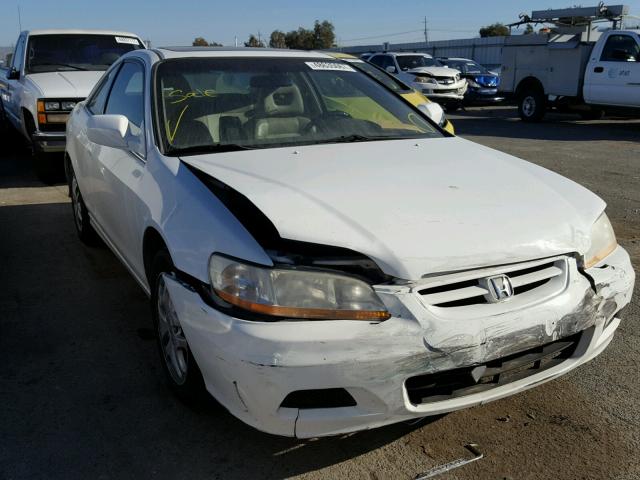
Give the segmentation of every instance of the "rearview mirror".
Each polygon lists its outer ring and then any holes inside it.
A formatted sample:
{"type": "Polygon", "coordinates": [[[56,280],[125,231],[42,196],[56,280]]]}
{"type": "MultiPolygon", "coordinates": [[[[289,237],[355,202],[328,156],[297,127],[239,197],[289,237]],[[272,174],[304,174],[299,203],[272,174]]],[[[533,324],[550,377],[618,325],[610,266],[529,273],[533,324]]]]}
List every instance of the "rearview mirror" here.
{"type": "Polygon", "coordinates": [[[394,74],[398,72],[397,71],[395,67],[393,66],[387,66],[385,70],[389,73],[390,73],[394,74]]]}
{"type": "Polygon", "coordinates": [[[12,68],[8,70],[6,74],[6,78],[9,80],[16,80],[20,78],[20,73],[17,69],[13,68],[12,68]]]}
{"type": "Polygon", "coordinates": [[[432,102],[430,103],[426,103],[420,104],[417,108],[425,114],[434,122],[439,125],[441,125],[444,115],[444,110],[438,103],[432,102]]]}
{"type": "Polygon", "coordinates": [[[127,150],[129,149],[127,138],[129,127],[129,121],[124,115],[108,115],[94,115],[89,118],[87,126],[87,136],[90,141],[96,144],[113,148],[127,150]]]}

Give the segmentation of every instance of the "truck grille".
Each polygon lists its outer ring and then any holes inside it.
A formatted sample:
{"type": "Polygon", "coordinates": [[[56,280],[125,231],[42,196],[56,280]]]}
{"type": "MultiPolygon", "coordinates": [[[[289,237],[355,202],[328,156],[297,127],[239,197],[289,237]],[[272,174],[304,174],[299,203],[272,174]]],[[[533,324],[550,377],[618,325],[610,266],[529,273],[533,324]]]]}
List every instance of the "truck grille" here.
{"type": "Polygon", "coordinates": [[[547,288],[545,294],[556,293],[563,288],[567,274],[567,261],[565,257],[558,258],[520,264],[494,269],[467,273],[460,275],[446,276],[444,280],[434,279],[433,286],[429,286],[418,291],[423,301],[430,306],[445,309],[475,305],[479,305],[514,300],[528,293],[535,294],[539,289],[556,285],[552,292],[547,288]],[[511,287],[510,295],[503,299],[496,299],[488,280],[497,276],[506,276],[511,287]]]}

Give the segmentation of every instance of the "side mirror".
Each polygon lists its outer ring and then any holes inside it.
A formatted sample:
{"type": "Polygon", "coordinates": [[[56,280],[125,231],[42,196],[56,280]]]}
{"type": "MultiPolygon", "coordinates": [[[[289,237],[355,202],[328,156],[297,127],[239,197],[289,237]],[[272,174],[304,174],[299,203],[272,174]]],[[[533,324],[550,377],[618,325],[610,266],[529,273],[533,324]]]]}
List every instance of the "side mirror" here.
{"type": "Polygon", "coordinates": [[[394,74],[398,72],[397,71],[395,67],[393,66],[388,66],[384,69],[389,73],[390,73],[394,74]]]}
{"type": "Polygon", "coordinates": [[[93,143],[100,145],[118,149],[128,150],[129,148],[127,137],[129,130],[129,120],[123,115],[108,115],[94,115],[89,118],[87,126],[87,137],[93,143]]]}
{"type": "Polygon", "coordinates": [[[434,102],[426,103],[420,104],[417,108],[421,111],[427,116],[434,122],[438,125],[442,125],[442,122],[445,114],[443,108],[439,104],[434,102]]]}
{"type": "Polygon", "coordinates": [[[16,68],[12,68],[7,71],[6,78],[9,80],[16,80],[20,78],[20,74],[19,70],[15,69],[16,68]]]}

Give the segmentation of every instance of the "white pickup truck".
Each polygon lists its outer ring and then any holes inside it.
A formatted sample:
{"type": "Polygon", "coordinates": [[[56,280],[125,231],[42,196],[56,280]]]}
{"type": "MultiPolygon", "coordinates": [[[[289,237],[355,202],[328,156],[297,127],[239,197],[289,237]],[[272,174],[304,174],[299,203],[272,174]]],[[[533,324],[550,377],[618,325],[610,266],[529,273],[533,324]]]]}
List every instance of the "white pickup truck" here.
{"type": "Polygon", "coordinates": [[[0,121],[5,120],[27,139],[33,149],[36,169],[40,175],[50,174],[52,166],[49,153],[64,152],[66,120],[77,102],[84,100],[109,66],[123,54],[135,49],[144,48],[144,44],[137,35],[125,32],[96,30],[33,30],[20,33],[10,64],[0,68],[0,121]]]}
{"type": "Polygon", "coordinates": [[[605,111],[621,112],[635,116],[640,115],[640,31],[615,29],[601,31],[591,24],[597,21],[612,21],[616,27],[628,11],[628,7],[622,5],[609,7],[601,6],[597,7],[534,12],[523,22],[554,22],[558,25],[548,33],[528,35],[515,35],[507,38],[503,50],[502,77],[500,91],[516,98],[521,119],[525,121],[540,121],[550,107],[578,112],[586,119],[600,118],[605,111]]]}

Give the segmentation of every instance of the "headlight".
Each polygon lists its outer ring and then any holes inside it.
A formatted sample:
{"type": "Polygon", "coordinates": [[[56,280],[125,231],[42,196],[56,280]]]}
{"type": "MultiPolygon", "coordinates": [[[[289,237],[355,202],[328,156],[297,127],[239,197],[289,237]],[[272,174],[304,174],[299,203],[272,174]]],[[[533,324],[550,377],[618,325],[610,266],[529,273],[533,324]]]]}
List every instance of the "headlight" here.
{"type": "Polygon", "coordinates": [[[434,84],[437,85],[437,82],[432,78],[421,76],[416,76],[413,81],[416,83],[434,84]]]}
{"type": "Polygon", "coordinates": [[[73,110],[77,102],[73,101],[65,101],[61,103],[62,106],[62,110],[73,110]]]}
{"type": "Polygon", "coordinates": [[[617,248],[617,242],[615,234],[607,215],[604,212],[593,225],[591,231],[591,245],[585,256],[585,268],[591,268],[605,258],[617,248]]]}
{"type": "Polygon", "coordinates": [[[252,265],[215,254],[210,258],[209,269],[212,288],[217,295],[225,301],[240,308],[259,314],[290,318],[336,320],[356,320],[381,321],[390,318],[389,313],[370,285],[358,279],[338,274],[307,270],[294,270],[263,267],[252,265]]]}
{"type": "Polygon", "coordinates": [[[45,101],[44,103],[44,107],[46,111],[55,111],[60,110],[60,102],[54,101],[45,101]]]}

